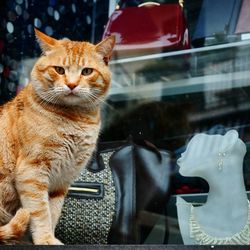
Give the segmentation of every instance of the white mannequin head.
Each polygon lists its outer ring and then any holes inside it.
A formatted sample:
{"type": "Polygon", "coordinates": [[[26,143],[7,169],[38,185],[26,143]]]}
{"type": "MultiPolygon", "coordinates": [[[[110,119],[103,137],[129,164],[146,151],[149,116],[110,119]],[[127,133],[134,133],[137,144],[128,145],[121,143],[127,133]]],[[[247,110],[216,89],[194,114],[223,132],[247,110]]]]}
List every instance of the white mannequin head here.
{"type": "Polygon", "coordinates": [[[214,173],[220,172],[227,173],[229,172],[232,173],[233,169],[231,166],[230,168],[226,165],[237,165],[242,164],[243,158],[246,152],[246,148],[244,143],[239,139],[237,130],[230,130],[224,135],[209,135],[200,133],[196,135],[192,138],[188,144],[185,152],[181,156],[176,163],[181,167],[179,171],[181,175],[191,177],[195,176],[205,178],[214,173]]]}

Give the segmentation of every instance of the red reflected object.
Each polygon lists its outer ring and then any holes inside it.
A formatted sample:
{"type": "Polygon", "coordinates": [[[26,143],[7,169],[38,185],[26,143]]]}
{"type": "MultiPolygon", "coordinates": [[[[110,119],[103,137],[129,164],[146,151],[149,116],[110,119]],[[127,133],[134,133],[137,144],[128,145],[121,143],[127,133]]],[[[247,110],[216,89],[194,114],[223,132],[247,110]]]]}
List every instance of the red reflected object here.
{"type": "Polygon", "coordinates": [[[7,78],[10,76],[10,68],[9,67],[5,67],[3,71],[3,75],[6,79],[7,78]]]}
{"type": "Polygon", "coordinates": [[[178,4],[168,4],[150,5],[151,4],[138,7],[126,7],[121,9],[115,10],[110,17],[105,29],[103,37],[104,38],[112,34],[116,36],[116,44],[115,51],[120,55],[140,54],[153,53],[159,53],[163,51],[178,50],[190,48],[190,42],[182,7],[178,4]]]}
{"type": "Polygon", "coordinates": [[[188,185],[184,185],[182,186],[174,191],[176,192],[174,193],[179,194],[188,194],[197,193],[201,193],[202,191],[202,190],[198,188],[193,188],[188,186],[188,185]]]}
{"type": "Polygon", "coordinates": [[[1,39],[0,41],[0,52],[2,52],[4,47],[4,43],[1,39]]]}

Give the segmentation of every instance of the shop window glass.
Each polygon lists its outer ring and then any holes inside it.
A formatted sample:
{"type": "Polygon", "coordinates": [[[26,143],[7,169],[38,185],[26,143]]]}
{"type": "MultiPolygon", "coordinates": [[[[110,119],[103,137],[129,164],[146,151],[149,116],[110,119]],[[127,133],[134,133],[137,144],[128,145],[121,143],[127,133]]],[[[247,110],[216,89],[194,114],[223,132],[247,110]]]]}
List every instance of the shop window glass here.
{"type": "MultiPolygon", "coordinates": [[[[77,1],[51,0],[47,1],[28,0],[0,1],[0,103],[4,104],[18,94],[29,82],[29,75],[34,63],[41,53],[34,36],[34,27],[57,39],[87,40],[95,43],[112,34],[116,35],[117,43],[110,65],[112,73],[112,85],[107,99],[103,107],[103,126],[99,142],[121,141],[130,138],[149,141],[159,149],[166,150],[171,156],[169,197],[166,201],[167,223],[168,239],[164,242],[159,229],[166,218],[158,217],[143,243],[185,244],[178,220],[176,202],[177,197],[181,197],[189,203],[201,205],[205,203],[211,188],[204,178],[193,176],[186,177],[180,174],[177,161],[187,150],[187,146],[194,135],[204,133],[208,135],[226,135],[227,131],[235,130],[246,147],[243,164],[243,181],[248,196],[250,189],[250,101],[250,24],[250,5],[248,0],[237,1],[191,0],[177,1],[173,0],[145,1],[77,1]],[[110,17],[108,9],[115,6],[110,17]]],[[[219,237],[228,236],[220,232],[219,237]]],[[[235,243],[241,244],[240,240],[235,243]]]]}

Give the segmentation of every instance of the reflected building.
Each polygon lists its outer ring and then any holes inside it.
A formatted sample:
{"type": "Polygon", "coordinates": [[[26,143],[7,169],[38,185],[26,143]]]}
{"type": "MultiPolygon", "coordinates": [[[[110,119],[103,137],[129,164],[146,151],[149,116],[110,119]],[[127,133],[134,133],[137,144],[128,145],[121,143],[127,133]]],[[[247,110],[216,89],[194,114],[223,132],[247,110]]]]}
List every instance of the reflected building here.
{"type": "Polygon", "coordinates": [[[58,39],[67,38],[74,40],[84,40],[96,42],[101,40],[104,26],[108,16],[108,1],[94,0],[96,1],[74,0],[70,1],[64,0],[51,0],[47,1],[29,0],[16,0],[12,1],[9,0],[0,2],[0,52],[1,56],[0,65],[0,103],[4,103],[16,95],[16,91],[18,90],[28,82],[27,74],[29,69],[33,64],[33,59],[38,57],[41,52],[39,47],[35,40],[34,33],[34,26],[50,36],[53,36],[58,39]]]}

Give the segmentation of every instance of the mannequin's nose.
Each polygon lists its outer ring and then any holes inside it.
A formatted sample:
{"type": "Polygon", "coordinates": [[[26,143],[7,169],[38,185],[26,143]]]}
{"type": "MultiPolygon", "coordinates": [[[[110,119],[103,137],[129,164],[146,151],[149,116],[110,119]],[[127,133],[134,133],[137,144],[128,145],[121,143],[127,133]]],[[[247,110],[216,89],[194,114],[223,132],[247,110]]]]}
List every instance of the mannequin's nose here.
{"type": "Polygon", "coordinates": [[[182,157],[178,158],[177,162],[176,162],[178,166],[180,164],[182,160],[181,158],[182,157]]]}

